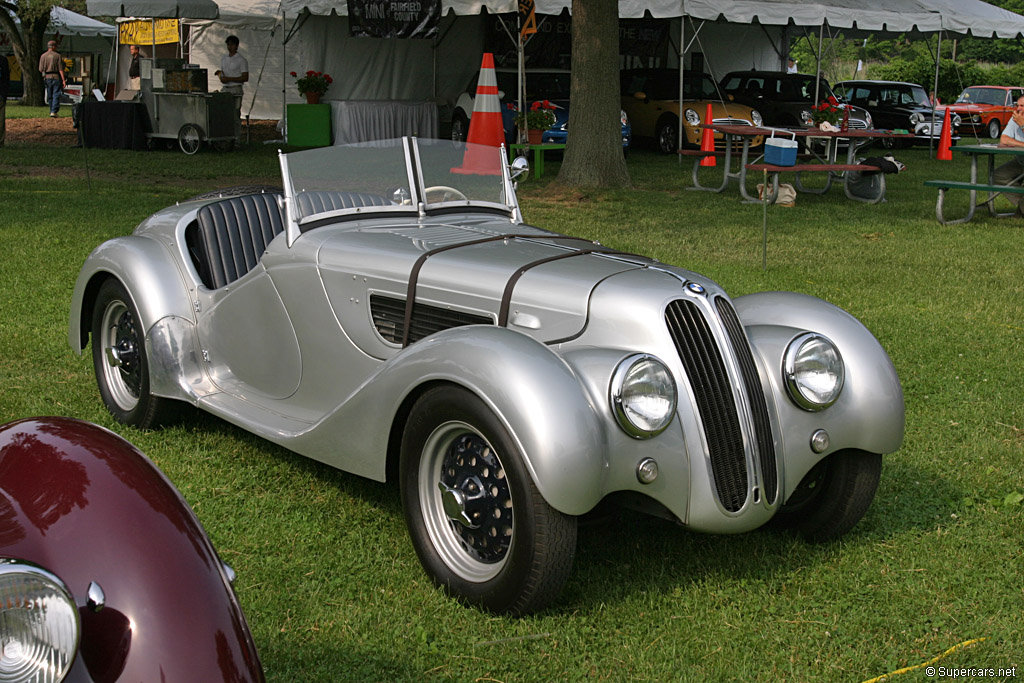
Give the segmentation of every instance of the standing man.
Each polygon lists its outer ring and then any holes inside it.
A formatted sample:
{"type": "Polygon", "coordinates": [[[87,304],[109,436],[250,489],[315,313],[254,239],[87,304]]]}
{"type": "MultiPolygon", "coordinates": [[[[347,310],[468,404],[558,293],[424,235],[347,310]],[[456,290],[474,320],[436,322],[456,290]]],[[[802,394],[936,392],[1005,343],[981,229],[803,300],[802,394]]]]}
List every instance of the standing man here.
{"type": "Polygon", "coordinates": [[[243,90],[243,84],[249,80],[248,64],[246,59],[238,53],[239,40],[235,35],[231,35],[226,38],[227,55],[221,58],[221,69],[216,71],[215,75],[219,77],[223,85],[221,91],[231,93],[235,98],[235,107],[236,111],[235,128],[236,137],[240,137],[241,129],[240,121],[243,90]]]}
{"type": "Polygon", "coordinates": [[[0,149],[4,146],[5,141],[6,121],[6,102],[9,91],[10,75],[10,64],[6,55],[0,55],[0,149]]]}
{"type": "Polygon", "coordinates": [[[48,42],[48,50],[40,57],[39,70],[42,74],[44,79],[44,91],[47,96],[50,107],[50,117],[57,118],[60,105],[60,97],[66,84],[65,70],[62,57],[57,51],[57,42],[52,40],[48,42]]]}
{"type": "MultiPolygon", "coordinates": [[[[1024,147],[1024,95],[1017,99],[1011,119],[1003,131],[999,142],[999,146],[1024,147]]],[[[993,183],[997,185],[1021,185],[1021,178],[1024,174],[1024,166],[1021,162],[1022,157],[1012,156],[1010,160],[996,168],[993,174],[993,183]]],[[[1024,213],[1021,206],[1021,195],[1013,194],[1005,194],[1006,198],[1017,207],[1015,212],[1016,218],[1024,218],[1024,213]]]]}
{"type": "Polygon", "coordinates": [[[131,59],[128,72],[129,80],[129,89],[134,90],[141,90],[141,76],[139,60],[139,47],[136,45],[131,45],[129,49],[131,55],[131,59]]]}

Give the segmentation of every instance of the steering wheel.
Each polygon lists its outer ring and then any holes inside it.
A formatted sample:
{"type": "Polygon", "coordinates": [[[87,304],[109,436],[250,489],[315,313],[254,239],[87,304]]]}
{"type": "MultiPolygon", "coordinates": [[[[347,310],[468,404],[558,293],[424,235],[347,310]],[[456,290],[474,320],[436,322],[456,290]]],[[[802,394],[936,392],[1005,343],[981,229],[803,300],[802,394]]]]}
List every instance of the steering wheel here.
{"type": "Polygon", "coordinates": [[[425,188],[425,196],[427,203],[432,203],[443,202],[453,200],[459,200],[468,201],[467,197],[457,189],[447,186],[438,185],[425,188]],[[436,194],[440,193],[440,198],[431,198],[431,193],[436,194]]]}

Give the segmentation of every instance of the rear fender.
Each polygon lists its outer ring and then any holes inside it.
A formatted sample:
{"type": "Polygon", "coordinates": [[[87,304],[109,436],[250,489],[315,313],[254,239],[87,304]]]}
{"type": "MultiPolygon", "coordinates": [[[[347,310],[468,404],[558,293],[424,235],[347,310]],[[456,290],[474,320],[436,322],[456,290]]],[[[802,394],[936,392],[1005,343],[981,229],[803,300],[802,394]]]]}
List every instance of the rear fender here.
{"type": "Polygon", "coordinates": [[[194,324],[195,320],[186,283],[179,268],[166,248],[153,239],[133,235],[113,239],[102,244],[90,254],[80,272],[74,288],[70,311],[68,341],[74,351],[80,355],[88,343],[94,304],[98,290],[106,279],[112,277],[120,281],[127,291],[139,315],[142,328],[148,333],[155,323],[169,316],[180,318],[194,324]]]}

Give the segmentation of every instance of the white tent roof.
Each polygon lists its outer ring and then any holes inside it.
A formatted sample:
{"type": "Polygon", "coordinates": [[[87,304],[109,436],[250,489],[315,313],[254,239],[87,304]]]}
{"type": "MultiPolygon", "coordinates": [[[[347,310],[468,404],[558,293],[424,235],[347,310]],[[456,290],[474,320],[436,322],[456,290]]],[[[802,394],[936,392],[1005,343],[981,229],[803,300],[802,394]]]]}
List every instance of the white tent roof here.
{"type": "MultiPolygon", "coordinates": [[[[1011,38],[1024,35],[1024,17],[979,0],[848,0],[619,0],[619,16],[623,18],[642,18],[646,10],[658,18],[686,16],[696,19],[774,25],[820,26],[824,21],[832,28],[891,33],[947,31],[983,37],[1011,38]]],[[[223,14],[274,16],[282,11],[294,17],[306,8],[314,15],[347,15],[347,1],[338,0],[223,0],[219,3],[223,14]]],[[[479,14],[485,7],[489,13],[517,12],[518,0],[442,0],[443,11],[463,15],[479,14]]],[[[571,6],[571,0],[537,0],[536,6],[539,13],[556,14],[571,6]]]]}
{"type": "Polygon", "coordinates": [[[62,7],[54,6],[51,11],[51,16],[47,33],[59,32],[63,35],[78,36],[93,36],[112,37],[116,35],[117,31],[116,27],[76,13],[62,7]]]}
{"type": "Polygon", "coordinates": [[[87,0],[87,7],[89,14],[97,16],[153,18],[175,18],[216,19],[219,15],[218,5],[212,0],[87,0]]]}

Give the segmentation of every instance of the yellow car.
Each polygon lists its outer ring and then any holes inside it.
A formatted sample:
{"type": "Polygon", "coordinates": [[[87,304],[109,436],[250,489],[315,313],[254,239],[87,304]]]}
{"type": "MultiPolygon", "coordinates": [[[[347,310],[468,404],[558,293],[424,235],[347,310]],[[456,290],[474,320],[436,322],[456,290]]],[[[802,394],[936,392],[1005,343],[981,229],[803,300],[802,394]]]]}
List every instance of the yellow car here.
{"type": "MultiPolygon", "coordinates": [[[[628,116],[634,137],[655,139],[659,150],[664,153],[676,153],[680,147],[678,143],[679,114],[682,109],[684,138],[681,148],[699,148],[703,129],[699,127],[706,117],[707,105],[712,104],[712,122],[759,126],[763,123],[761,115],[753,108],[723,99],[712,79],[707,74],[687,73],[685,77],[682,108],[679,97],[679,71],[667,68],[652,68],[621,71],[622,108],[628,116]]],[[[716,149],[722,149],[725,143],[723,134],[715,132],[714,136],[716,149]]],[[[762,145],[763,137],[759,136],[751,140],[752,147],[762,145]]]]}

